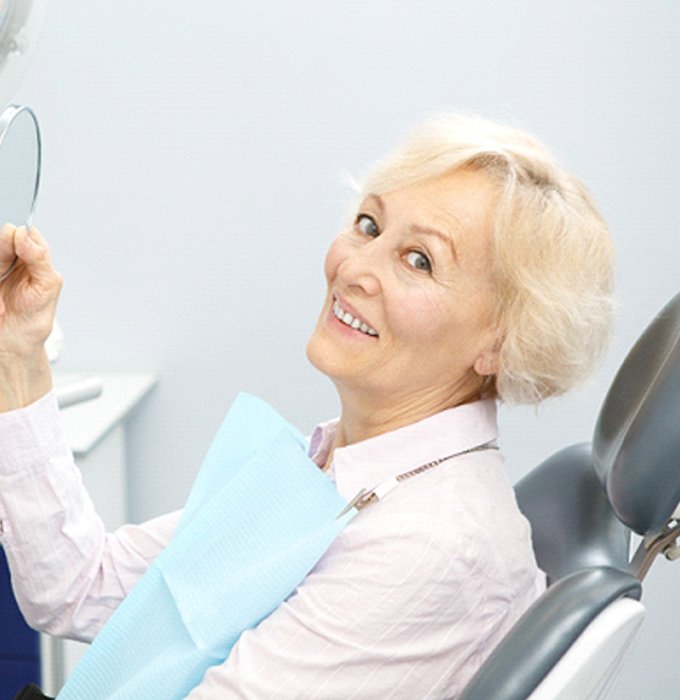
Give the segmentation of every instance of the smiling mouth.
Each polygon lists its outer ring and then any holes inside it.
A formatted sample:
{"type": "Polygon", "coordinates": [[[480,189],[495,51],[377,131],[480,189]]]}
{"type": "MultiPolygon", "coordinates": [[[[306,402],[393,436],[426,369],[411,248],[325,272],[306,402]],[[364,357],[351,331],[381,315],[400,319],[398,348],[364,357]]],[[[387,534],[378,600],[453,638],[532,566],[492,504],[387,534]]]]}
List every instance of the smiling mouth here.
{"type": "Polygon", "coordinates": [[[377,331],[342,308],[336,298],[331,309],[339,321],[357,331],[376,338],[378,335],[377,331]]]}

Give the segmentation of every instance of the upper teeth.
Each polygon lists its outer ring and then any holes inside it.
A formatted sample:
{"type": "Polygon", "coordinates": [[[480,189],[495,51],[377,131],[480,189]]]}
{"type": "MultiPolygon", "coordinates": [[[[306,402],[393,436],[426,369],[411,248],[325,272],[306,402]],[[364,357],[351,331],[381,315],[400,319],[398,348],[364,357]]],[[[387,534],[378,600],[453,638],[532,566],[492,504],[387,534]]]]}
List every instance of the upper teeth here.
{"type": "Polygon", "coordinates": [[[336,300],[333,305],[333,312],[338,319],[345,324],[353,328],[371,336],[376,336],[378,335],[377,331],[360,320],[354,317],[348,312],[344,311],[336,300]]]}

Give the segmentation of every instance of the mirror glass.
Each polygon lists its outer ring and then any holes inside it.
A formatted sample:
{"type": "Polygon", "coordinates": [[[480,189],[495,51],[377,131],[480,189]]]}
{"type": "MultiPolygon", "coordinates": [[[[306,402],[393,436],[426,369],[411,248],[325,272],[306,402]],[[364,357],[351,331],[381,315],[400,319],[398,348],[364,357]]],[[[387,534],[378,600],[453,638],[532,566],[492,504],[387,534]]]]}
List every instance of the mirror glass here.
{"type": "MultiPolygon", "coordinates": [[[[33,112],[27,107],[12,105],[4,110],[0,116],[0,226],[6,223],[22,226],[30,227],[32,221],[40,180],[41,150],[40,134],[37,120],[33,112]]],[[[8,270],[0,271],[0,280],[7,276],[13,267],[13,263],[8,270]]]]}

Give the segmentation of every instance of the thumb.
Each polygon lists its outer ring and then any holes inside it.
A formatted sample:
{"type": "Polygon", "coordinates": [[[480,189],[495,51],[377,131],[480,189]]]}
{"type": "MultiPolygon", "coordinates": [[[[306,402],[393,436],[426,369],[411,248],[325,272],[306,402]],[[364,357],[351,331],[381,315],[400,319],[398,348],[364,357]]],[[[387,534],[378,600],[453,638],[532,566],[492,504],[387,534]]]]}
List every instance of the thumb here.
{"type": "Polygon", "coordinates": [[[11,224],[4,224],[0,230],[0,266],[8,267],[14,259],[15,255],[14,242],[14,236],[16,228],[11,224]]]}
{"type": "Polygon", "coordinates": [[[24,227],[18,227],[15,232],[14,241],[15,253],[24,264],[32,280],[39,284],[50,280],[54,273],[51,263],[51,257],[49,248],[44,238],[34,229],[28,230],[24,227]]]}

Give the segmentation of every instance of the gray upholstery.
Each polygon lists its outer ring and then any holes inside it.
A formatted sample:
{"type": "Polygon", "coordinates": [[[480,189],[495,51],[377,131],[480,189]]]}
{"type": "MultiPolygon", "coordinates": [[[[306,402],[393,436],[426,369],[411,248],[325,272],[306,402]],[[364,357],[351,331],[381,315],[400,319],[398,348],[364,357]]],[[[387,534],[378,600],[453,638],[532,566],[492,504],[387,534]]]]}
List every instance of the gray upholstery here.
{"type": "Polygon", "coordinates": [[[680,500],[680,292],[659,313],[629,353],[616,376],[603,404],[593,437],[593,453],[595,466],[600,479],[606,486],[608,497],[617,515],[626,525],[640,534],[656,533],[667,522],[680,500]]]}
{"type": "Polygon", "coordinates": [[[599,567],[574,572],[551,587],[522,617],[511,633],[494,651],[483,666],[483,672],[476,674],[461,696],[459,700],[525,700],[533,691],[595,617],[611,603],[623,596],[640,598],[641,583],[630,574],[610,567],[599,567]]]}
{"type": "Polygon", "coordinates": [[[628,564],[630,532],[616,517],[609,504],[605,493],[593,469],[592,455],[589,444],[577,444],[564,449],[549,458],[516,484],[515,489],[519,506],[531,523],[534,550],[539,567],[547,574],[549,585],[574,571],[592,566],[605,565],[626,569],[628,564]]]}

